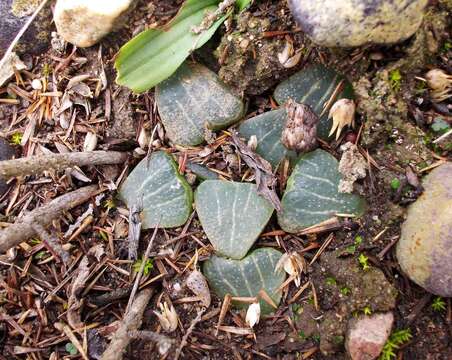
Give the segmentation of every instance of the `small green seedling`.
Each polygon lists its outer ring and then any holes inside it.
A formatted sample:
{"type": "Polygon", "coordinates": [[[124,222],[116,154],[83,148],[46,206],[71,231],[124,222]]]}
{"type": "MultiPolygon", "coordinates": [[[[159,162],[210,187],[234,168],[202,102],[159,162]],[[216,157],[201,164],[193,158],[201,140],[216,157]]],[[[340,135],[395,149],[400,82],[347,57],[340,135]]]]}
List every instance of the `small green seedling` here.
{"type": "Polygon", "coordinates": [[[108,209],[109,210],[116,208],[116,204],[114,200],[115,199],[109,199],[104,202],[104,207],[108,209]]]}
{"type": "MultiPolygon", "coordinates": [[[[147,259],[145,265],[144,264],[143,275],[146,276],[147,276],[153,268],[153,263],[152,259],[147,259]]],[[[138,259],[133,265],[133,271],[136,273],[138,273],[141,267],[143,260],[144,259],[138,259]]]]}
{"type": "Polygon", "coordinates": [[[333,277],[327,277],[325,281],[327,285],[331,285],[332,286],[336,285],[336,283],[337,283],[335,278],[333,277]]]}
{"type": "Polygon", "coordinates": [[[379,360],[391,360],[397,357],[395,351],[403,344],[409,341],[412,337],[410,329],[401,329],[403,330],[398,330],[392,333],[390,337],[384,346],[381,354],[379,360]]]}
{"type": "Polygon", "coordinates": [[[369,316],[372,314],[372,310],[370,306],[365,306],[363,309],[363,311],[364,315],[369,316]]]}
{"type": "Polygon", "coordinates": [[[389,75],[389,79],[392,89],[396,91],[400,90],[401,83],[402,77],[400,70],[396,69],[396,70],[391,71],[389,75]]]}
{"type": "Polygon", "coordinates": [[[358,260],[364,271],[368,270],[370,268],[368,262],[368,257],[361,253],[359,257],[358,256],[358,260]]]}
{"type": "Polygon", "coordinates": [[[345,286],[341,288],[340,291],[342,295],[347,296],[351,293],[351,290],[347,287],[345,286]]]}
{"type": "Polygon", "coordinates": [[[442,297],[438,296],[436,297],[435,297],[431,305],[432,309],[437,312],[445,311],[446,309],[446,303],[442,297]]]}
{"type": "Polygon", "coordinates": [[[24,134],[20,133],[16,132],[18,133],[14,133],[11,137],[10,143],[13,145],[20,145],[22,141],[23,135],[24,134]]]}
{"type": "Polygon", "coordinates": [[[347,247],[347,252],[351,254],[354,254],[357,248],[363,241],[363,240],[362,236],[359,235],[355,237],[354,244],[347,247]]]}
{"type": "Polygon", "coordinates": [[[78,351],[77,349],[72,342],[67,342],[65,346],[65,350],[71,355],[77,355],[78,351]]]}
{"type": "Polygon", "coordinates": [[[395,191],[399,189],[401,185],[401,183],[399,179],[397,178],[393,178],[395,179],[392,179],[390,184],[391,188],[395,191]]]}

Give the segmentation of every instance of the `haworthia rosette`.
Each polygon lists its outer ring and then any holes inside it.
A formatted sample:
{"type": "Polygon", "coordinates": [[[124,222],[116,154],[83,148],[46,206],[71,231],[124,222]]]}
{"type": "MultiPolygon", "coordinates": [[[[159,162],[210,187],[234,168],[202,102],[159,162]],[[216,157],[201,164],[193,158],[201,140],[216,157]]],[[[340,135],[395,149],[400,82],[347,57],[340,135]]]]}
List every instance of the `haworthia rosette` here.
{"type": "Polygon", "coordinates": [[[242,123],[239,128],[239,134],[249,140],[253,135],[256,136],[257,142],[256,152],[270,163],[274,169],[278,166],[281,161],[286,157],[293,159],[296,158],[296,153],[287,149],[281,142],[281,135],[287,120],[285,108],[280,108],[280,109],[269,111],[249,119],[242,123]]]}
{"type": "Polygon", "coordinates": [[[195,204],[197,213],[204,231],[217,252],[221,255],[235,259],[240,259],[244,257],[268,222],[274,210],[271,204],[257,193],[256,184],[231,182],[218,180],[206,180],[197,188],[195,195],[195,204]]]}
{"type": "Polygon", "coordinates": [[[238,121],[242,117],[244,110],[244,105],[241,99],[234,95],[228,87],[220,81],[217,75],[202,65],[193,63],[184,63],[171,77],[159,84],[156,88],[156,97],[159,113],[169,138],[175,143],[181,145],[197,145],[203,142],[206,129],[216,130],[225,128],[238,121]]]}
{"type": "MultiPolygon", "coordinates": [[[[286,276],[283,270],[276,271],[275,267],[282,255],[279,251],[271,248],[259,248],[240,260],[233,260],[217,256],[213,256],[203,264],[203,270],[205,276],[206,276],[213,291],[221,298],[228,294],[239,297],[256,297],[262,288],[271,297],[277,306],[281,298],[281,292],[277,290],[284,281],[286,276]]],[[[268,313],[275,310],[261,299],[260,304],[263,312],[268,313]]],[[[244,306],[243,304],[237,303],[236,306],[244,306]]]]}
{"type": "Polygon", "coordinates": [[[183,176],[178,173],[178,168],[171,155],[161,151],[153,153],[149,158],[144,158],[133,170],[121,187],[119,193],[120,197],[127,205],[131,209],[133,205],[141,209],[141,213],[142,227],[145,229],[157,226],[164,228],[169,228],[183,225],[187,220],[192,210],[192,204],[193,196],[192,189],[183,176]]]}
{"type": "Polygon", "coordinates": [[[365,203],[364,199],[357,195],[353,194],[338,193],[338,186],[341,178],[338,168],[338,162],[332,155],[320,149],[314,151],[301,156],[287,182],[286,188],[281,202],[282,206],[282,211],[278,213],[278,223],[285,232],[296,233],[310,226],[315,225],[332,217],[339,213],[359,216],[363,214],[365,209],[365,203]]]}
{"type": "Polygon", "coordinates": [[[331,129],[332,121],[328,118],[329,112],[324,110],[325,106],[330,100],[334,93],[336,93],[335,101],[344,98],[353,99],[353,90],[352,86],[344,76],[322,65],[313,65],[293,75],[278,85],[275,90],[274,95],[277,102],[282,105],[290,98],[295,101],[302,104],[309,105],[318,116],[322,115],[318,124],[317,133],[319,137],[326,140],[331,129]]]}

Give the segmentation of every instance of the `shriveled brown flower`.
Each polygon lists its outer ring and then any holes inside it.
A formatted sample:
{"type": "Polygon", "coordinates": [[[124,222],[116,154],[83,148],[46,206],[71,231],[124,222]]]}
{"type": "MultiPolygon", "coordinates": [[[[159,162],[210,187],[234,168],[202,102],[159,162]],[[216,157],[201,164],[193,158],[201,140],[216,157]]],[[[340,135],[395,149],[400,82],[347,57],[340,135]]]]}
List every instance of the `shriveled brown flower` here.
{"type": "Polygon", "coordinates": [[[309,106],[303,104],[299,104],[290,99],[286,104],[287,120],[286,125],[282,133],[281,140],[284,146],[289,149],[304,153],[311,151],[318,146],[316,135],[317,131],[317,126],[319,119],[318,117],[309,106]]]}
{"type": "Polygon", "coordinates": [[[452,75],[449,75],[444,71],[440,69],[433,69],[426,73],[426,77],[427,83],[431,90],[432,90],[431,94],[434,101],[439,102],[443,101],[451,97],[452,97],[452,75]]]}

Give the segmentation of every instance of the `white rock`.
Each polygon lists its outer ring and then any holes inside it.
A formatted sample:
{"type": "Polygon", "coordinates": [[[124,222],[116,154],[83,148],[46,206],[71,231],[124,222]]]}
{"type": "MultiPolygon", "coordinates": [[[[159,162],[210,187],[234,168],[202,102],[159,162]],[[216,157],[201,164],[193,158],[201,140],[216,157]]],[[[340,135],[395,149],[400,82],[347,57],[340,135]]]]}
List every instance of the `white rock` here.
{"type": "Polygon", "coordinates": [[[58,0],[55,7],[54,18],[58,33],[67,41],[79,47],[88,47],[93,45],[109,33],[119,27],[127,12],[137,0],[58,0]]]}

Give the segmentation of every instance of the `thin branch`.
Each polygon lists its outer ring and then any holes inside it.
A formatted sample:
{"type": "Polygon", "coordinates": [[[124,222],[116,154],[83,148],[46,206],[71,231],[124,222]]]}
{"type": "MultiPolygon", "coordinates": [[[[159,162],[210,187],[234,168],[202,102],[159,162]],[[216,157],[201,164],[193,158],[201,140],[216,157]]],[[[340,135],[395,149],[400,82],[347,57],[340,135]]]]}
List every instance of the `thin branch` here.
{"type": "Polygon", "coordinates": [[[147,261],[155,238],[157,234],[158,228],[159,230],[159,226],[158,223],[154,230],[153,234],[149,242],[146,250],[141,262],[141,265],[136,277],[131,293],[129,299],[126,309],[126,313],[127,312],[131,305],[133,301],[135,294],[137,290],[147,261]]]}
{"type": "Polygon", "coordinates": [[[68,265],[70,260],[70,256],[68,252],[64,250],[59,241],[56,235],[50,233],[39,223],[32,223],[31,225],[33,229],[49,250],[57,259],[62,260],[64,264],[68,265]]]}
{"type": "Polygon", "coordinates": [[[103,354],[100,360],[121,360],[126,349],[131,340],[129,333],[138,330],[141,325],[144,311],[153,294],[153,288],[146,288],[139,293],[129,310],[125,314],[123,319],[120,324],[120,326],[113,336],[109,345],[103,354]]]}
{"type": "Polygon", "coordinates": [[[110,151],[94,151],[90,152],[77,152],[57,154],[41,155],[2,161],[0,163],[0,178],[6,180],[12,177],[29,175],[42,173],[47,170],[63,170],[70,167],[77,166],[95,165],[116,164],[122,164],[127,160],[128,156],[126,153],[110,151]]]}
{"type": "Polygon", "coordinates": [[[37,223],[44,227],[50,225],[52,221],[60,216],[64,212],[83,203],[93,196],[101,192],[96,184],[78,189],[69,193],[65,194],[38,208],[25,215],[24,217],[20,218],[14,223],[5,228],[0,231],[0,253],[2,253],[26,240],[27,240],[37,235],[37,232],[33,225],[37,223]]]}
{"type": "Polygon", "coordinates": [[[183,348],[187,345],[188,341],[188,337],[190,336],[193,331],[195,326],[202,320],[202,316],[206,309],[202,308],[198,313],[196,317],[192,321],[189,327],[184,335],[178,348],[175,353],[174,360],[178,360],[182,352],[183,348]]]}

